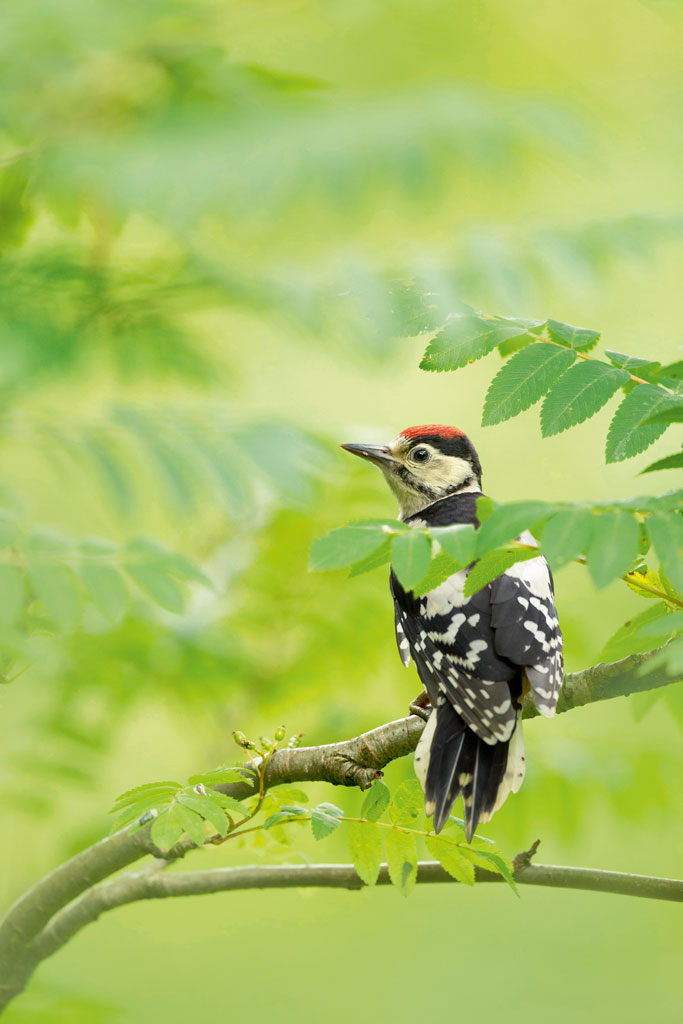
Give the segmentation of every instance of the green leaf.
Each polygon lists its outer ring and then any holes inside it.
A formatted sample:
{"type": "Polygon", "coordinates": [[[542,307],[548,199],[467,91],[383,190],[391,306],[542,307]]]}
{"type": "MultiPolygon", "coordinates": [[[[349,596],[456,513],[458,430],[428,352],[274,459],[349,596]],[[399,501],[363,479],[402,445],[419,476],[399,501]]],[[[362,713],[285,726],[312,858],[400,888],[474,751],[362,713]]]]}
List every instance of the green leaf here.
{"type": "Polygon", "coordinates": [[[661,377],[667,378],[671,380],[679,381],[683,381],[683,359],[682,359],[663,366],[661,369],[661,377]]]}
{"type": "Polygon", "coordinates": [[[0,564],[0,624],[6,627],[14,625],[20,617],[25,607],[26,601],[26,586],[23,574],[18,566],[7,564],[0,564]]]}
{"type": "Polygon", "coordinates": [[[98,609],[110,622],[117,623],[121,621],[127,608],[128,592],[122,575],[118,569],[109,565],[86,561],[80,565],[80,577],[91,600],[98,609]]]}
{"type": "Polygon", "coordinates": [[[483,523],[476,536],[476,554],[480,556],[517,538],[522,532],[547,519],[556,511],[556,505],[533,501],[512,503],[497,507],[488,519],[483,523]]]}
{"type": "Polygon", "coordinates": [[[656,461],[641,471],[641,475],[650,472],[663,470],[683,468],[683,450],[656,461]]]}
{"type": "Polygon", "coordinates": [[[497,346],[500,357],[505,358],[513,354],[534,343],[534,339],[528,335],[521,335],[521,336],[504,341],[497,346]]]}
{"type": "Polygon", "coordinates": [[[651,622],[641,627],[641,635],[645,637],[660,637],[662,626],[667,630],[666,635],[677,634],[683,633],[683,611],[674,611],[669,613],[662,622],[651,622]]]}
{"type": "Polygon", "coordinates": [[[153,843],[163,853],[169,852],[182,836],[185,829],[178,813],[178,804],[160,813],[154,820],[151,827],[150,836],[153,843]]]}
{"type": "Polygon", "coordinates": [[[526,331],[537,331],[545,327],[546,321],[534,319],[496,315],[495,320],[514,327],[517,327],[526,331]]]}
{"type": "Polygon", "coordinates": [[[361,810],[361,817],[373,822],[379,820],[389,804],[391,796],[388,786],[381,780],[376,780],[367,792],[365,796],[361,810]]]}
{"type": "Polygon", "coordinates": [[[181,784],[174,781],[163,781],[145,784],[133,788],[119,795],[116,799],[113,806],[112,812],[126,805],[136,803],[143,798],[149,798],[152,802],[156,799],[162,798],[168,795],[174,796],[177,792],[183,788],[181,784]]]}
{"type": "Polygon", "coordinates": [[[437,541],[443,552],[456,562],[461,568],[467,565],[475,558],[476,540],[476,532],[474,526],[470,524],[438,528],[432,528],[429,532],[433,539],[437,541]]]}
{"type": "Polygon", "coordinates": [[[547,327],[550,338],[554,341],[577,351],[587,352],[597,344],[600,337],[600,332],[585,328],[577,327],[561,322],[550,319],[547,322],[547,327]]]}
{"type": "Polygon", "coordinates": [[[626,396],[617,409],[609,427],[606,446],[606,462],[611,463],[633,457],[643,451],[658,439],[668,426],[664,423],[656,424],[647,422],[652,413],[672,405],[672,397],[666,392],[649,384],[639,384],[626,396]]]}
{"type": "Polygon", "coordinates": [[[648,599],[660,599],[662,590],[668,591],[659,574],[650,569],[640,567],[626,574],[625,581],[630,588],[641,597],[648,599]],[[653,588],[659,593],[652,593],[653,588]]]}
{"type": "Polygon", "coordinates": [[[211,789],[207,789],[206,796],[219,806],[223,808],[246,816],[248,812],[244,804],[233,797],[216,790],[211,789]]]}
{"type": "Polygon", "coordinates": [[[371,524],[353,524],[334,530],[328,534],[315,540],[312,544],[309,559],[309,568],[314,572],[347,567],[366,558],[388,539],[382,521],[371,524]]]}
{"type": "Polygon", "coordinates": [[[661,363],[644,358],[631,356],[626,354],[611,350],[606,350],[605,354],[613,365],[629,371],[635,371],[636,376],[643,376],[645,369],[649,372],[657,370],[661,368],[661,363]]]}
{"type": "Polygon", "coordinates": [[[591,541],[586,556],[589,572],[596,587],[605,587],[629,570],[640,551],[640,530],[637,520],[627,512],[616,510],[609,512],[604,512],[594,517],[591,541]]]}
{"type": "Polygon", "coordinates": [[[77,548],[80,554],[88,558],[98,558],[109,557],[118,553],[120,547],[116,543],[107,539],[98,537],[85,537],[77,543],[77,548]]]}
{"type": "Polygon", "coordinates": [[[430,341],[420,364],[420,368],[438,372],[455,370],[488,354],[499,344],[511,338],[526,334],[526,327],[496,319],[486,319],[472,314],[464,314],[452,318],[438,334],[430,341]]]}
{"type": "Polygon", "coordinates": [[[584,421],[596,413],[629,378],[628,372],[597,361],[584,361],[566,371],[553,386],[546,396],[541,412],[541,428],[543,437],[552,436],[584,421]]]}
{"type": "Polygon", "coordinates": [[[183,613],[185,606],[185,597],[180,586],[166,568],[152,563],[147,564],[125,563],[125,570],[134,582],[156,603],[167,610],[177,614],[183,613]]]}
{"type": "Polygon", "coordinates": [[[111,833],[126,825],[133,823],[135,827],[130,831],[136,831],[138,827],[141,827],[139,819],[148,815],[150,811],[155,810],[160,813],[173,801],[170,796],[158,801],[152,801],[145,799],[118,809],[114,808],[109,813],[116,816],[112,826],[111,833]]]}
{"type": "Polygon", "coordinates": [[[559,510],[545,522],[541,535],[541,549],[552,570],[557,570],[570,562],[579,555],[585,554],[590,542],[594,518],[589,509],[578,507],[559,510]]]}
{"type": "Polygon", "coordinates": [[[477,517],[480,524],[483,524],[493,512],[496,506],[492,499],[485,495],[483,495],[476,500],[476,507],[477,517]]]}
{"type": "Polygon", "coordinates": [[[389,876],[392,883],[407,897],[415,884],[417,876],[417,848],[415,836],[399,829],[395,828],[387,830],[384,835],[384,844],[389,876]]]}
{"type": "Polygon", "coordinates": [[[382,855],[382,844],[381,829],[377,826],[355,822],[348,822],[348,842],[351,859],[356,872],[366,885],[372,885],[376,883],[380,868],[382,855]]]}
{"type": "Polygon", "coordinates": [[[683,598],[683,594],[676,589],[666,573],[664,567],[660,564],[658,575],[661,587],[669,597],[673,597],[675,600],[679,601],[683,598]]]}
{"type": "Polygon", "coordinates": [[[46,563],[28,563],[27,574],[31,584],[51,620],[59,629],[70,630],[76,626],[80,617],[81,602],[77,581],[72,571],[65,566],[46,563]]]}
{"type": "Polygon", "coordinates": [[[456,843],[444,836],[428,835],[426,839],[426,844],[429,851],[442,866],[446,872],[460,882],[470,886],[474,885],[475,879],[474,866],[461,850],[456,843]]]}
{"type": "Polygon", "coordinates": [[[419,596],[429,592],[437,587],[463,567],[444,552],[440,552],[434,557],[433,557],[427,572],[412,589],[414,595],[419,596]]]}
{"type": "Polygon", "coordinates": [[[424,809],[424,797],[422,789],[417,779],[410,779],[402,782],[393,792],[389,810],[389,817],[392,824],[415,827],[418,820],[424,809]]]}
{"type": "Polygon", "coordinates": [[[265,821],[263,825],[264,830],[268,830],[275,825],[301,817],[306,816],[307,812],[302,808],[288,807],[280,810],[269,816],[265,821]]]}
{"type": "Polygon", "coordinates": [[[502,876],[515,894],[519,897],[519,892],[514,877],[512,866],[508,860],[500,854],[481,849],[476,850],[472,849],[469,855],[474,863],[479,865],[502,876]]]}
{"type": "Polygon", "coordinates": [[[218,834],[222,836],[227,836],[229,829],[229,822],[224,810],[209,798],[196,795],[183,793],[179,795],[178,799],[181,804],[208,821],[215,829],[218,834]]]}
{"type": "Polygon", "coordinates": [[[661,601],[650,606],[623,624],[606,643],[600,655],[601,660],[610,661],[616,661],[635,653],[640,653],[658,646],[657,639],[664,641],[668,635],[666,624],[662,620],[669,615],[666,603],[661,601]],[[656,626],[662,631],[654,637],[640,633],[644,626],[656,626]]]}
{"type": "Polygon", "coordinates": [[[339,826],[343,813],[340,809],[331,804],[323,803],[312,809],[311,814],[312,830],[314,838],[319,840],[324,838],[336,830],[339,826]]]}
{"type": "Polygon", "coordinates": [[[316,809],[324,813],[331,815],[340,819],[344,817],[344,813],[342,809],[335,805],[329,802],[323,802],[318,805],[316,809]]]}
{"type": "Polygon", "coordinates": [[[492,425],[511,418],[530,407],[543,397],[549,388],[572,364],[576,357],[574,351],[542,343],[537,343],[525,348],[507,362],[498,372],[488,389],[482,419],[482,426],[492,425]]]}
{"type": "Polygon", "coordinates": [[[389,562],[391,558],[391,537],[387,536],[383,542],[370,554],[364,558],[354,563],[349,570],[349,578],[351,578],[375,569],[389,562]]]}
{"type": "Polygon", "coordinates": [[[658,424],[662,423],[666,424],[679,423],[683,422],[683,398],[670,396],[671,401],[662,409],[657,411],[649,416],[646,422],[658,424]]]}
{"type": "Polygon", "coordinates": [[[657,514],[648,517],[646,527],[656,553],[663,566],[668,577],[678,592],[683,592],[683,515],[673,512],[666,514],[657,514]]]}
{"type": "Polygon", "coordinates": [[[27,537],[25,548],[29,559],[35,558],[39,559],[43,556],[68,556],[71,549],[71,543],[61,535],[49,530],[36,530],[27,537]]]}
{"type": "Polygon", "coordinates": [[[180,553],[168,551],[163,560],[163,566],[170,572],[174,574],[182,580],[190,582],[196,582],[211,587],[213,586],[210,580],[202,570],[197,566],[195,562],[180,553]]]}
{"type": "Polygon", "coordinates": [[[167,546],[152,538],[146,537],[136,537],[127,543],[127,560],[139,562],[146,565],[152,565],[184,580],[198,582],[210,586],[211,582],[198,566],[192,560],[181,554],[170,550],[167,546]]]}
{"type": "Polygon", "coordinates": [[[172,809],[175,813],[175,817],[182,827],[184,833],[186,833],[195,846],[202,846],[206,840],[207,836],[204,824],[204,819],[188,807],[180,803],[176,803],[172,809]]]}
{"type": "Polygon", "coordinates": [[[417,529],[412,529],[407,532],[394,537],[392,543],[392,567],[401,584],[406,590],[410,590],[425,574],[429,567],[431,559],[431,538],[417,529]]]}
{"type": "Polygon", "coordinates": [[[640,544],[640,528],[632,514],[619,510],[602,513],[594,518],[591,539],[586,555],[589,574],[598,588],[604,587],[630,570],[634,559],[639,554],[640,544]]]}
{"type": "Polygon", "coordinates": [[[539,556],[539,551],[515,547],[505,547],[488,553],[478,560],[468,574],[464,589],[464,597],[470,597],[512,566],[520,562],[539,556]]]}

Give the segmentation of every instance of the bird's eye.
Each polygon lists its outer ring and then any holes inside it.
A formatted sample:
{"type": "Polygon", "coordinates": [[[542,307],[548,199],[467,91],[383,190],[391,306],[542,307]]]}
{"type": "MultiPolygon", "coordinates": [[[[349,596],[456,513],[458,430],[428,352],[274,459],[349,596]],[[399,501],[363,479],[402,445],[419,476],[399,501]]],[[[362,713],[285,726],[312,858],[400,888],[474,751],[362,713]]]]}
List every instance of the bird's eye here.
{"type": "Polygon", "coordinates": [[[413,460],[419,463],[426,463],[431,457],[430,453],[427,448],[422,447],[418,447],[412,451],[411,455],[413,460]]]}

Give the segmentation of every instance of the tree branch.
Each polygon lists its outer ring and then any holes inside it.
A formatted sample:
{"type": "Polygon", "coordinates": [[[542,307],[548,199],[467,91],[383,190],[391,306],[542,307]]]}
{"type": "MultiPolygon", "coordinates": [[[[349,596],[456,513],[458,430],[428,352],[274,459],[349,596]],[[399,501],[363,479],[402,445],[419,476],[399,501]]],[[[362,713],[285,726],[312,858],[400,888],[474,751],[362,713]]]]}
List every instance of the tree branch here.
{"type": "MultiPolygon", "coordinates": [[[[64,863],[39,882],[11,907],[0,926],[0,1009],[22,989],[41,956],[36,957],[39,934],[45,944],[48,923],[61,911],[84,893],[100,892],[102,880],[148,854],[160,855],[151,842],[148,826],[133,833],[123,830],[95,844],[64,863]]],[[[300,781],[321,781],[367,789],[389,762],[413,752],[425,725],[421,719],[411,716],[381,726],[347,741],[307,748],[282,749],[275,752],[268,763],[265,781],[267,787],[300,781]]],[[[673,681],[660,669],[647,675],[638,674],[659,650],[631,656],[613,664],[600,664],[580,672],[566,675],[558,708],[559,713],[594,702],[659,687],[673,681]]],[[[248,783],[217,787],[239,799],[247,795],[254,789],[248,783]]],[[[181,842],[166,859],[172,860],[184,855],[193,844],[181,842]]],[[[528,698],[524,706],[524,718],[534,717],[538,712],[528,698]]],[[[535,865],[536,879],[542,878],[535,865]]],[[[559,884],[537,881],[532,884],[559,884]]]]}
{"type": "MultiPolygon", "coordinates": [[[[41,960],[53,954],[86,925],[95,921],[103,912],[140,900],[202,895],[249,889],[318,888],[341,888],[357,890],[367,887],[350,864],[324,864],[320,865],[281,865],[222,868],[165,875],[158,869],[126,874],[114,881],[95,886],[77,901],[65,909],[43,930],[34,943],[34,955],[41,960]]],[[[683,902],[683,881],[664,878],[586,868],[525,863],[514,871],[517,884],[603,892],[638,897],[683,902]]],[[[438,862],[418,862],[417,878],[418,884],[452,883],[456,881],[438,862]]],[[[502,875],[476,868],[476,883],[503,883],[502,875]]],[[[377,881],[378,885],[391,885],[387,864],[382,864],[377,881]]]]}

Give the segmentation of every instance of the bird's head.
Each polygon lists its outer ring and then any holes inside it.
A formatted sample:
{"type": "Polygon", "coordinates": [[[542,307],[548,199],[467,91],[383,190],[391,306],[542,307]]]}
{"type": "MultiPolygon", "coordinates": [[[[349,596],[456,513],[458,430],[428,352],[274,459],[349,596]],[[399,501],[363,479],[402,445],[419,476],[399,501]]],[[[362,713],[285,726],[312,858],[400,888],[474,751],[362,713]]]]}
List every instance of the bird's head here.
{"type": "Polygon", "coordinates": [[[345,450],[367,459],[381,470],[398,501],[400,518],[406,519],[436,501],[452,494],[466,492],[479,492],[481,488],[481,465],[473,445],[463,432],[454,427],[433,424],[407,428],[387,445],[367,444],[342,444],[345,450]]]}

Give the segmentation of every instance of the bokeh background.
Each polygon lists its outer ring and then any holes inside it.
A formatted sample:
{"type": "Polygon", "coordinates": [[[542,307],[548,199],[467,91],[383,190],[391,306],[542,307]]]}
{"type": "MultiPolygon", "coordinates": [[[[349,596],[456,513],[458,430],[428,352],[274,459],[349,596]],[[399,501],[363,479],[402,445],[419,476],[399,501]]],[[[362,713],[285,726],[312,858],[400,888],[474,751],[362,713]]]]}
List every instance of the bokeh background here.
{"type": "MultiPolygon", "coordinates": [[[[420,372],[420,292],[446,311],[459,299],[491,313],[556,319],[600,329],[607,347],[665,361],[679,358],[683,223],[680,187],[683,16],[678,2],[441,2],[437,0],[146,0],[38,0],[4,7],[0,27],[3,79],[0,119],[0,273],[1,503],[22,531],[65,539],[153,537],[200,565],[213,585],[191,584],[181,613],[166,610],[132,586],[127,610],[111,623],[89,605],[52,623],[21,621],[3,633],[6,685],[0,687],[0,896],[5,904],[60,860],[107,832],[113,797],[139,782],[186,776],[233,758],[232,728],[259,736],[283,723],[311,744],[340,739],[404,714],[417,683],[396,658],[385,569],[356,579],[307,573],[307,552],[313,537],[352,518],[394,511],[380,476],[337,450],[338,441],[387,439],[412,422],[453,422],[471,434],[482,456],[487,491],[499,500],[621,498],[674,486],[673,473],[635,478],[639,468],[672,450],[666,440],[632,462],[605,466],[602,446],[613,405],[577,429],[543,442],[535,410],[498,427],[481,429],[480,412],[498,355],[452,375],[420,372]]],[[[483,1015],[491,1020],[680,1019],[681,918],[676,905],[572,892],[449,887],[418,890],[406,902],[396,891],[245,893],[124,908],[106,916],[40,969],[7,1021],[140,1022],[236,1015],[295,1022],[483,1015]]],[[[683,872],[681,701],[641,699],[597,706],[526,726],[529,774],[524,788],[485,829],[511,855],[541,837],[541,860],[676,876],[683,872]]],[[[570,670],[592,664],[615,629],[642,605],[622,584],[597,592],[579,565],[557,575],[558,601],[570,670]]],[[[339,832],[328,841],[195,854],[196,864],[348,859],[339,832]]],[[[355,810],[360,795],[315,785],[310,794],[355,810]]],[[[388,768],[390,785],[412,773],[408,760],[388,768]]]]}

